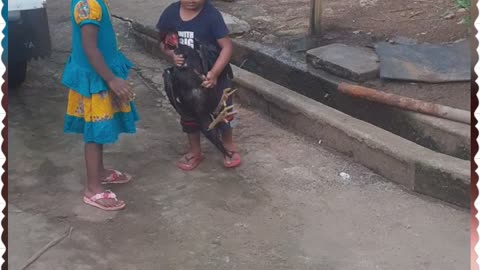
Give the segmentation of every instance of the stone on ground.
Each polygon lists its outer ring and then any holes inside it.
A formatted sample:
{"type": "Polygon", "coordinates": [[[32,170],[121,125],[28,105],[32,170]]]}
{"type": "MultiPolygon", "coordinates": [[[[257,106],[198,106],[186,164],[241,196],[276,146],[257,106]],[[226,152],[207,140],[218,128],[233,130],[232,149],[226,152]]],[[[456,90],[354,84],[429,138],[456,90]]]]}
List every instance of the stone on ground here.
{"type": "Polygon", "coordinates": [[[365,48],[348,46],[343,44],[332,44],[317,48],[307,51],[307,63],[318,69],[322,69],[333,74],[349,80],[358,81],[364,81],[377,78],[378,70],[379,67],[377,55],[369,49],[365,48]]]}
{"type": "Polygon", "coordinates": [[[221,12],[225,22],[229,30],[231,35],[238,35],[250,31],[250,26],[247,22],[240,19],[232,15],[225,13],[221,12]]]}
{"type": "Polygon", "coordinates": [[[467,81],[471,80],[470,69],[470,50],[468,41],[464,40],[451,44],[391,44],[384,42],[376,44],[375,49],[380,59],[380,77],[384,79],[388,79],[412,81],[436,83],[446,82],[467,81]]]}

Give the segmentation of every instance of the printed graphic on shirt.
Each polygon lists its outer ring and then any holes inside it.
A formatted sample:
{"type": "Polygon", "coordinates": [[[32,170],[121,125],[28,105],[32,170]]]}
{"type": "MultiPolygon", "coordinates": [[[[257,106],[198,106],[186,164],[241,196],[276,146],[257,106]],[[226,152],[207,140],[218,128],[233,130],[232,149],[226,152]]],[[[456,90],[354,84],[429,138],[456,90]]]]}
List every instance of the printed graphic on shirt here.
{"type": "Polygon", "coordinates": [[[194,48],[194,32],[188,31],[178,31],[179,41],[180,44],[186,45],[192,48],[194,48]]]}

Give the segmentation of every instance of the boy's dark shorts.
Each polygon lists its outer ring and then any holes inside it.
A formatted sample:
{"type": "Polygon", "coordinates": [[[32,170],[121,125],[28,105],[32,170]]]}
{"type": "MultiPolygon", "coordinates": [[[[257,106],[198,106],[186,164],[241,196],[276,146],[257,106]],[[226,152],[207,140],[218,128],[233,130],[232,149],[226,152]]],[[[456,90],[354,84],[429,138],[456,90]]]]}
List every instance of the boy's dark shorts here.
{"type": "MultiPolygon", "coordinates": [[[[183,132],[188,133],[194,133],[200,131],[200,126],[193,118],[183,117],[180,121],[182,128],[183,132]]],[[[223,94],[224,89],[231,88],[232,86],[232,82],[228,77],[218,78],[216,89],[219,100],[223,94]]],[[[230,123],[221,122],[217,127],[221,130],[233,128],[231,122],[234,118],[234,116],[229,116],[227,119],[230,123]]],[[[231,95],[227,101],[227,106],[233,105],[233,100],[231,95]]]]}

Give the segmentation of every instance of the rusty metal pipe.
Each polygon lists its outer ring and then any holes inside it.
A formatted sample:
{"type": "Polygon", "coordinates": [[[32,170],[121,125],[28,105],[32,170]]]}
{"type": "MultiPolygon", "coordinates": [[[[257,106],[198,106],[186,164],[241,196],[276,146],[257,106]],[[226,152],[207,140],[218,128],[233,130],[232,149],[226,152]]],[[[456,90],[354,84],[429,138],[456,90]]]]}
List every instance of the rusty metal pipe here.
{"type": "Polygon", "coordinates": [[[416,112],[438,117],[458,122],[469,124],[471,123],[471,116],[469,111],[454,108],[438,104],[423,101],[411,98],[383,92],[369,88],[342,82],[338,85],[337,90],[345,94],[379,103],[390,105],[398,108],[416,112]]]}

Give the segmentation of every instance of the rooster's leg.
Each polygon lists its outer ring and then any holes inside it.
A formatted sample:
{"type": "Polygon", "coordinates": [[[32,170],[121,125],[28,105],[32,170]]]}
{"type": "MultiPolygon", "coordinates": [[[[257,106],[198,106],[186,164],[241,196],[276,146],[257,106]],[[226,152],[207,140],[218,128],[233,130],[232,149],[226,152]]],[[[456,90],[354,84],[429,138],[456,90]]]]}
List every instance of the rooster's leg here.
{"type": "Polygon", "coordinates": [[[236,111],[228,112],[229,110],[233,109],[234,106],[232,105],[233,106],[226,107],[222,110],[212,122],[207,129],[210,130],[212,129],[221,122],[223,121],[225,122],[229,122],[225,119],[228,117],[236,114],[237,113],[236,111]]]}
{"type": "Polygon", "coordinates": [[[217,106],[213,113],[215,115],[217,115],[220,111],[222,107],[226,107],[227,105],[226,103],[229,97],[234,94],[237,90],[237,89],[228,88],[224,90],[221,98],[218,105],[217,106]]]}

